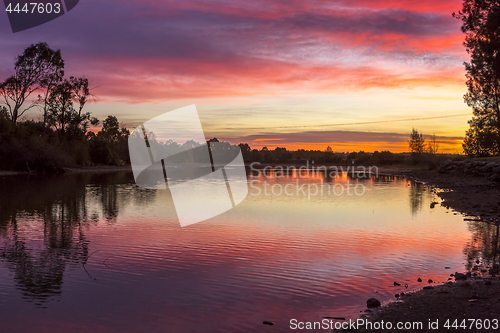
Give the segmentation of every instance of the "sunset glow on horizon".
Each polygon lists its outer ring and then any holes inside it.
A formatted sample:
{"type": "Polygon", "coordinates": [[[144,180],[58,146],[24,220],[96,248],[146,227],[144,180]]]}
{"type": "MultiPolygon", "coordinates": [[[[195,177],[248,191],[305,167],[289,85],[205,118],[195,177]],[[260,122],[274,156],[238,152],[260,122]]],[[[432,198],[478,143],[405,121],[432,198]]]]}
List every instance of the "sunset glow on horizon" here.
{"type": "MultiPolygon", "coordinates": [[[[60,18],[36,28],[12,34],[7,19],[1,21],[3,46],[1,50],[0,77],[4,80],[12,69],[14,57],[30,44],[45,40],[51,48],[60,49],[65,60],[67,75],[86,76],[90,81],[99,102],[87,105],[87,110],[102,120],[108,115],[115,115],[126,128],[134,128],[153,117],[184,106],[196,104],[206,137],[236,143],[247,143],[253,148],[276,148],[325,150],[328,145],[335,151],[407,151],[409,135],[413,127],[426,136],[436,134],[440,152],[461,153],[461,143],[473,112],[462,100],[466,91],[464,62],[469,59],[462,44],[464,37],[460,30],[461,22],[451,16],[461,9],[461,0],[383,1],[354,0],[314,1],[217,1],[199,0],[183,2],[154,0],[108,1],[87,0],[79,3],[78,7],[60,18]]],[[[35,110],[28,116],[37,120],[42,114],[35,110]]]]}

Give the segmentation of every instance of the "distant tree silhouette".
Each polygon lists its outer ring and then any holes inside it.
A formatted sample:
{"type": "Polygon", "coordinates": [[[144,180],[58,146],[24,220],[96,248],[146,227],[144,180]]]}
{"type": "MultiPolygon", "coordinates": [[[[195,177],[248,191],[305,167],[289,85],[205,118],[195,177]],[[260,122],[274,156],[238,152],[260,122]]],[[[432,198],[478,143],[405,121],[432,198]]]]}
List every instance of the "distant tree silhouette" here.
{"type": "Polygon", "coordinates": [[[241,150],[244,155],[250,153],[251,151],[251,150],[250,146],[246,143],[241,143],[237,146],[239,146],[241,150]]]}
{"type": "Polygon", "coordinates": [[[500,155],[500,18],[500,0],[464,0],[462,10],[452,15],[463,22],[461,30],[466,35],[464,45],[471,58],[470,63],[465,63],[468,92],[464,95],[464,99],[468,106],[472,107],[474,116],[469,122],[470,127],[466,134],[463,147],[466,154],[483,156],[500,155]]]}
{"type": "Polygon", "coordinates": [[[380,151],[382,152],[375,151],[372,155],[373,163],[377,165],[387,165],[400,163],[404,162],[404,156],[398,154],[394,154],[388,151],[380,151]]]}
{"type": "Polygon", "coordinates": [[[130,132],[125,128],[121,128],[117,117],[110,115],[103,121],[102,130],[95,134],[91,132],[90,139],[90,154],[92,162],[98,164],[121,165],[129,162],[128,147],[128,139],[130,132]]]}
{"type": "Polygon", "coordinates": [[[241,143],[237,146],[240,148],[242,155],[243,159],[245,160],[249,160],[251,157],[251,151],[252,151],[250,146],[246,143],[241,143]]]}
{"type": "Polygon", "coordinates": [[[412,133],[410,134],[409,147],[410,153],[415,154],[421,154],[425,152],[425,140],[422,134],[418,134],[420,133],[414,128],[412,128],[412,133]]]}
{"type": "Polygon", "coordinates": [[[258,149],[253,149],[250,156],[252,162],[262,162],[262,158],[260,153],[258,149]]]}
{"type": "Polygon", "coordinates": [[[436,139],[436,135],[434,133],[430,138],[428,144],[428,152],[431,154],[436,154],[439,148],[439,145],[436,139]]]}

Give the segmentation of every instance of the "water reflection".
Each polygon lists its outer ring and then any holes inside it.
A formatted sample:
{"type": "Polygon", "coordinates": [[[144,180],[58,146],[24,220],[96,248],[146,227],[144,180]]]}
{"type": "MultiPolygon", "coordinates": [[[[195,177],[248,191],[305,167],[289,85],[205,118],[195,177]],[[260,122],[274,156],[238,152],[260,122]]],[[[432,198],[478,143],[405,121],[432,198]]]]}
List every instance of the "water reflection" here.
{"type": "Polygon", "coordinates": [[[499,225],[493,223],[481,221],[467,221],[468,227],[471,233],[471,238],[464,248],[464,253],[466,256],[466,270],[471,271],[479,275],[484,275],[485,273],[497,275],[500,273],[499,270],[500,257],[499,259],[500,250],[499,225]]]}
{"type": "Polygon", "coordinates": [[[446,282],[450,272],[444,266],[463,271],[464,245],[468,268],[474,268],[477,258],[491,268],[498,259],[498,227],[473,221],[467,224],[441,206],[425,210],[435,198],[426,187],[394,176],[360,177],[344,174],[332,175],[310,169],[301,175],[293,171],[280,174],[277,170],[268,170],[266,175],[251,171],[248,179],[285,186],[318,185],[365,185],[363,195],[327,195],[307,196],[293,190],[294,196],[250,196],[234,209],[213,219],[184,228],[178,224],[169,191],[145,190],[135,186],[131,173],[101,174],[74,174],[51,178],[27,177],[0,177],[0,298],[0,322],[12,332],[31,331],[38,325],[57,322],[60,326],[48,326],[51,332],[125,331],[130,332],[210,332],[261,331],[263,320],[275,321],[274,332],[289,332],[289,318],[312,321],[328,316],[356,317],[370,296],[389,301],[398,290],[393,281],[410,284],[409,289],[421,287],[416,281],[418,276],[446,282]],[[31,303],[47,307],[41,315],[31,303]],[[61,318],[77,324],[68,325],[61,318]]]}
{"type": "Polygon", "coordinates": [[[374,184],[380,184],[378,185],[385,184],[389,184],[394,183],[398,180],[400,180],[400,178],[395,176],[389,175],[378,175],[378,177],[371,177],[374,184]]]}
{"type": "Polygon", "coordinates": [[[357,171],[343,172],[342,169],[329,169],[325,167],[313,168],[308,168],[285,167],[279,168],[247,169],[247,174],[250,179],[257,179],[270,181],[275,180],[279,181],[282,180],[287,181],[294,180],[298,180],[306,182],[314,182],[319,181],[322,183],[330,183],[335,182],[339,183],[360,182],[370,183],[387,177],[383,176],[379,177],[377,169],[373,169],[373,174],[369,169],[357,171]]]}
{"type": "Polygon", "coordinates": [[[413,216],[420,212],[422,208],[423,203],[424,195],[425,192],[428,187],[421,183],[417,182],[413,182],[410,186],[409,199],[410,197],[410,205],[411,213],[413,216]]]}
{"type": "MultiPolygon", "coordinates": [[[[115,222],[119,212],[118,197],[118,185],[129,183],[131,175],[127,173],[117,173],[115,174],[77,174],[54,177],[3,177],[0,181],[2,189],[0,193],[0,259],[6,262],[6,267],[13,272],[17,288],[21,290],[23,297],[40,305],[52,297],[61,293],[64,272],[68,265],[83,265],[89,258],[89,241],[85,233],[92,224],[96,224],[100,216],[97,206],[89,204],[98,199],[101,203],[101,211],[105,221],[115,222]]],[[[130,187],[124,201],[139,197],[154,198],[156,192],[130,187]]]]}

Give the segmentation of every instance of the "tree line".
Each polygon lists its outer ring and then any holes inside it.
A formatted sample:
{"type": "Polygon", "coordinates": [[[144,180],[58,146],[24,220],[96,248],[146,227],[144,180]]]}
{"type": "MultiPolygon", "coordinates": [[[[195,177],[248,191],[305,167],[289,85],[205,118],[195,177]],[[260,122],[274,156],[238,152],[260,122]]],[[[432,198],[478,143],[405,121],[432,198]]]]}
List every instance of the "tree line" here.
{"type": "Polygon", "coordinates": [[[66,166],[97,164],[120,165],[129,163],[127,144],[128,130],[120,127],[118,119],[114,116],[109,116],[104,120],[100,131],[91,131],[90,128],[98,125],[100,121],[84,108],[95,99],[86,77],[65,76],[65,63],[59,50],[53,50],[43,41],[28,47],[15,58],[13,74],[0,84],[0,94],[3,104],[0,108],[0,168],[34,171],[57,171],[66,166]],[[22,121],[24,115],[33,108],[41,111],[41,121],[28,120],[22,121]]]}
{"type": "MultiPolygon", "coordinates": [[[[348,153],[335,153],[329,145],[324,151],[320,150],[308,150],[302,149],[294,150],[288,150],[284,147],[277,147],[274,149],[269,149],[265,146],[259,150],[253,149],[246,143],[239,143],[245,163],[251,163],[256,162],[266,164],[306,164],[308,161],[317,165],[327,164],[334,165],[352,164],[361,165],[387,165],[400,164],[405,162],[405,157],[401,154],[396,154],[389,151],[376,151],[372,153],[368,153],[363,151],[355,151],[348,153]]],[[[218,140],[215,138],[209,141],[218,140]]]]}

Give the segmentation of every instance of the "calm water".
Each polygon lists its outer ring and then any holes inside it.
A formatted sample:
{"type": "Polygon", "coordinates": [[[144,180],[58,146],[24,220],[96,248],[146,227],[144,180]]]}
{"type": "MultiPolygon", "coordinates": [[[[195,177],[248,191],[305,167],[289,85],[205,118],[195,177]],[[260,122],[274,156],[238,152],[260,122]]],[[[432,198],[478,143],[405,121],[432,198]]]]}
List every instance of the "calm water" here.
{"type": "Polygon", "coordinates": [[[318,321],[324,316],[355,318],[364,308],[367,297],[375,297],[385,302],[406,288],[393,286],[393,282],[408,283],[410,289],[422,286],[415,279],[446,281],[452,271],[463,271],[479,258],[486,266],[498,242],[498,228],[479,222],[465,222],[462,217],[438,205],[431,209],[431,201],[441,201],[428,187],[392,177],[356,179],[345,176],[329,180],[318,174],[310,174],[305,178],[293,176],[278,177],[274,174],[249,177],[251,185],[247,199],[234,209],[207,221],[180,228],[169,191],[140,189],[136,186],[130,173],[76,174],[49,178],[27,177],[0,177],[0,323],[2,332],[203,332],[289,332],[289,320],[318,321]],[[328,187],[337,193],[311,195],[315,190],[328,187]],[[289,194],[275,195],[286,185],[289,194]],[[262,325],[263,320],[276,322],[272,327],[262,325]],[[305,185],[305,195],[299,188],[305,185]]]}

